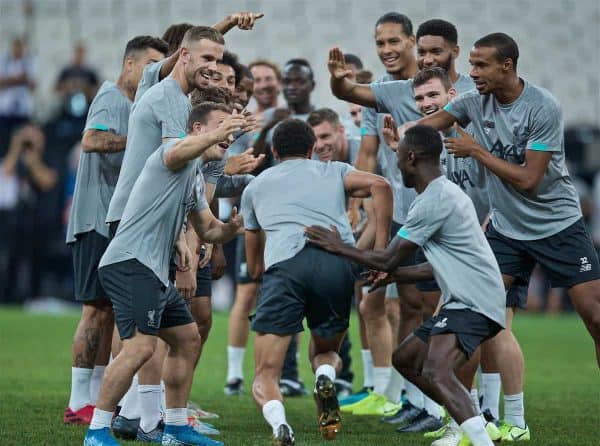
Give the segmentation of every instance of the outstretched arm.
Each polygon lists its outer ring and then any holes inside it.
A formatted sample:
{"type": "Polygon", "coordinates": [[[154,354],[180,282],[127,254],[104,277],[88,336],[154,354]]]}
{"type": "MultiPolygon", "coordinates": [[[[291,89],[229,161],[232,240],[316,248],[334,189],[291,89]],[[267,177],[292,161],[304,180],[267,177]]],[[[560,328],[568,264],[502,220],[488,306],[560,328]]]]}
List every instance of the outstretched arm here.
{"type": "Polygon", "coordinates": [[[374,108],[377,106],[375,97],[369,85],[354,83],[346,78],[352,73],[346,66],[343,52],[336,47],[329,50],[328,68],[330,72],[330,85],[333,94],[340,99],[357,104],[374,108]]]}
{"type": "Polygon", "coordinates": [[[224,223],[215,217],[209,208],[199,211],[192,211],[189,215],[194,229],[201,239],[210,243],[226,243],[235,237],[239,229],[243,224],[243,220],[242,216],[237,214],[237,210],[234,206],[229,222],[224,223]]]}
{"type": "Polygon", "coordinates": [[[345,244],[342,240],[339,233],[334,226],[331,230],[318,226],[310,226],[304,230],[310,242],[330,252],[346,257],[355,262],[379,271],[392,272],[398,268],[400,264],[418,249],[417,245],[401,237],[395,237],[385,249],[381,251],[370,250],[362,251],[350,245],[345,244]]]}
{"type": "Polygon", "coordinates": [[[494,155],[483,147],[470,135],[462,129],[457,128],[460,137],[456,138],[445,138],[444,143],[448,151],[456,157],[464,157],[469,156],[475,158],[484,166],[496,175],[516,188],[528,192],[534,191],[542,180],[552,156],[552,152],[533,150],[525,150],[525,162],[522,164],[516,164],[508,162],[494,155]]]}
{"type": "Polygon", "coordinates": [[[222,20],[212,26],[215,29],[224,35],[225,34],[232,29],[237,26],[240,30],[252,30],[255,23],[260,18],[264,17],[264,13],[239,12],[227,16],[222,20]]]}
{"type": "Polygon", "coordinates": [[[244,125],[245,119],[242,115],[239,115],[235,112],[223,120],[215,130],[198,135],[190,135],[180,140],[164,154],[164,162],[167,168],[174,171],[180,169],[186,165],[189,161],[199,157],[203,152],[215,144],[226,140],[231,134],[240,129],[244,125]]]}

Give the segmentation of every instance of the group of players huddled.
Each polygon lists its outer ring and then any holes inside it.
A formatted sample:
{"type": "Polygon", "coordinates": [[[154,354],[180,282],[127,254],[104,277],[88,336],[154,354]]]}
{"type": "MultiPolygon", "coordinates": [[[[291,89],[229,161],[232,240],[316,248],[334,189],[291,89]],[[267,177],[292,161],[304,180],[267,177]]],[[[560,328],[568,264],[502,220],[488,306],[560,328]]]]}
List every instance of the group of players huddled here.
{"type": "Polygon", "coordinates": [[[341,430],[341,414],[376,415],[402,432],[424,432],[434,446],[492,445],[494,441],[528,441],[532,435],[523,415],[524,357],[511,328],[515,309],[524,307],[529,276],[536,263],[544,269],[554,287],[565,287],[593,338],[600,362],[600,265],[583,223],[578,197],[566,167],[561,106],[550,93],[517,75],[518,45],[509,35],[494,32],[476,41],[469,52],[470,75],[455,71],[459,51],[456,26],[439,18],[426,21],[414,32],[410,18],[397,12],[384,13],[374,25],[375,46],[387,74],[375,81],[357,57],[332,47],[328,62],[332,95],[349,103],[351,119],[326,108],[315,108],[310,98],[315,83],[309,62],[293,58],[280,69],[269,60],[258,60],[245,67],[225,48],[224,34],[234,28],[251,31],[263,13],[234,13],[212,27],[172,24],[161,38],[140,35],[127,42],[120,77],[104,83],[88,110],[66,242],[72,246],[77,300],[84,306],[73,341],[71,394],[64,423],[89,424],[84,446],[119,445],[115,437],[168,445],[222,445],[208,436],[220,433],[203,419],[217,416],[189,402],[193,374],[211,326],[211,281],[223,275],[225,263],[221,245],[237,237],[237,291],[230,317],[225,395],[244,392],[242,365],[250,328],[255,332],[255,374],[251,393],[272,430],[272,445],[295,445],[293,430],[286,418],[282,397],[306,394],[297,369],[297,346],[304,319],[310,331],[309,357],[315,376],[314,395],[318,411],[318,430],[329,441],[341,430]],[[364,381],[362,390],[353,394],[348,327],[353,297],[358,308],[364,381]],[[218,219],[218,197],[240,200],[225,223],[218,219]],[[503,419],[499,412],[500,388],[504,391],[503,419]],[[288,107],[277,104],[281,89],[288,107]],[[246,107],[253,95],[256,108],[246,107]]]}

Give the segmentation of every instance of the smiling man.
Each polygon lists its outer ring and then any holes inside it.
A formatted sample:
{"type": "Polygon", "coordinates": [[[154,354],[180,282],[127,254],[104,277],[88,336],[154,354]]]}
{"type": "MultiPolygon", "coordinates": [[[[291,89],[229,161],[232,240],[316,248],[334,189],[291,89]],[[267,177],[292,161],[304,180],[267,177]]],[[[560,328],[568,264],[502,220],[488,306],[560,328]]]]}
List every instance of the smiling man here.
{"type": "MultiPolygon", "coordinates": [[[[564,125],[560,104],[549,92],[520,78],[517,73],[518,45],[509,35],[494,32],[476,41],[470,53],[471,74],[477,89],[455,99],[443,109],[418,121],[443,130],[458,121],[461,125],[472,123],[475,137],[448,138],[445,142],[449,152],[457,156],[471,156],[486,167],[488,190],[493,208],[492,218],[486,234],[502,271],[506,288],[518,281],[527,282],[536,262],[544,269],[553,287],[567,287],[570,298],[595,342],[597,360],[600,365],[600,269],[597,255],[583,222],[578,196],[566,166],[563,129],[564,125]]],[[[503,379],[505,398],[505,421],[502,427],[503,439],[510,441],[529,440],[530,432],[524,420],[523,393],[524,358],[518,343],[511,330],[513,308],[507,311],[507,329],[484,345],[496,360],[503,379]]]]}
{"type": "Polygon", "coordinates": [[[331,109],[327,108],[323,108],[311,112],[308,117],[307,123],[312,127],[316,137],[315,146],[313,150],[314,155],[321,161],[339,161],[354,165],[360,146],[360,140],[347,137],[344,126],[340,121],[339,115],[331,109]]]}
{"type": "Polygon", "coordinates": [[[100,280],[113,304],[116,324],[123,343],[122,351],[108,367],[91,423],[84,442],[84,446],[117,446],[117,441],[110,435],[110,425],[116,405],[126,392],[134,374],[153,355],[159,337],[171,347],[164,363],[163,374],[166,390],[165,426],[161,436],[162,444],[180,444],[204,446],[218,446],[223,444],[204,437],[188,425],[187,404],[195,365],[199,356],[201,339],[191,314],[182,296],[177,293],[171,293],[172,285],[169,280],[169,264],[173,250],[181,243],[179,235],[187,214],[197,234],[211,242],[226,242],[234,237],[242,222],[234,213],[230,223],[221,223],[211,212],[205,199],[202,177],[198,177],[199,158],[204,152],[209,159],[222,159],[228,142],[232,141],[232,133],[243,127],[245,119],[238,115],[229,115],[230,110],[221,104],[205,103],[194,108],[187,125],[190,135],[181,139],[172,139],[159,146],[148,158],[133,187],[117,231],[100,262],[99,269],[100,280]]]}
{"type": "Polygon", "coordinates": [[[407,131],[397,150],[397,161],[405,186],[415,188],[418,194],[409,211],[406,222],[384,251],[362,251],[344,243],[338,232],[320,227],[308,227],[306,232],[311,242],[324,249],[374,269],[389,273],[392,277],[382,281],[414,282],[435,277],[443,290],[439,313],[424,323],[401,343],[394,353],[393,359],[394,367],[430,397],[447,408],[474,446],[493,446],[493,442],[486,431],[484,421],[478,414],[467,390],[456,377],[455,370],[467,363],[482,342],[496,335],[503,327],[505,317],[504,292],[501,275],[493,254],[481,231],[472,202],[459,188],[444,177],[440,164],[442,141],[439,133],[433,128],[420,125],[407,131]],[[403,260],[413,254],[421,246],[429,263],[401,268],[403,260]]]}
{"type": "Polygon", "coordinates": [[[265,59],[258,59],[249,64],[249,68],[252,74],[254,80],[253,89],[253,96],[257,104],[256,113],[262,113],[268,109],[278,107],[278,97],[281,91],[281,72],[279,67],[275,63],[265,59]]]}

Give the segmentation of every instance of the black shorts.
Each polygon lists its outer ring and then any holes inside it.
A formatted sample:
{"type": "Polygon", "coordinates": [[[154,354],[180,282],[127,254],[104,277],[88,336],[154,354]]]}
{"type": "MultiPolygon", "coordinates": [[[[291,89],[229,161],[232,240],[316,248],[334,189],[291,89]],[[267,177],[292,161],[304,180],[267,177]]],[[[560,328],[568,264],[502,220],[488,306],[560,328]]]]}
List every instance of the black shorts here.
{"type": "Polygon", "coordinates": [[[99,269],[100,279],[112,302],[115,316],[115,320],[121,339],[126,339],[132,337],[136,330],[144,334],[157,336],[161,328],[166,328],[184,325],[195,322],[184,299],[170,283],[167,288],[150,269],[136,260],[132,259],[105,266],[99,269]]]}
{"type": "Polygon", "coordinates": [[[109,300],[108,296],[98,278],[98,266],[101,258],[109,244],[109,240],[94,230],[76,235],[76,241],[71,244],[72,248],[74,271],[74,288],[75,300],[79,302],[89,302],[97,300],[109,300]]]}
{"type": "Polygon", "coordinates": [[[529,278],[536,263],[539,263],[546,274],[552,287],[570,288],[575,285],[593,280],[600,279],[600,266],[597,253],[584,225],[583,218],[572,225],[552,236],[537,240],[522,241],[508,238],[499,233],[490,221],[486,232],[486,236],[494,253],[503,274],[519,279],[521,284],[529,282],[529,278]]]}
{"type": "MultiPolygon", "coordinates": [[[[432,292],[441,291],[435,279],[432,280],[417,282],[416,287],[419,291],[424,292],[432,292]]],[[[428,261],[424,255],[424,251],[421,248],[416,251],[415,256],[415,264],[417,265],[428,261]]]]}
{"type": "Polygon", "coordinates": [[[306,316],[308,328],[318,336],[329,339],[348,328],[356,271],[353,264],[345,258],[334,255],[311,245],[307,245],[295,256],[271,266],[263,276],[263,282],[259,291],[255,315],[251,319],[252,330],[257,332],[281,335],[290,335],[303,331],[303,320],[306,316]]]}
{"type": "Polygon", "coordinates": [[[522,280],[517,279],[511,286],[507,291],[506,300],[506,308],[516,308],[525,309],[527,308],[528,288],[528,284],[521,281],[522,280]]]}
{"type": "Polygon", "coordinates": [[[493,337],[503,329],[499,324],[480,313],[467,309],[441,309],[440,313],[426,321],[418,328],[414,331],[414,335],[427,344],[431,336],[452,333],[456,335],[461,350],[470,358],[482,342],[493,337]]]}
{"type": "Polygon", "coordinates": [[[253,279],[248,273],[247,268],[245,248],[245,239],[244,235],[238,235],[236,241],[236,258],[235,262],[236,274],[236,283],[241,284],[260,283],[262,280],[262,278],[257,279],[253,279]]]}
{"type": "Polygon", "coordinates": [[[119,219],[118,221],[110,222],[109,225],[109,240],[112,240],[116,234],[120,221],[119,219]]]}
{"type": "Polygon", "coordinates": [[[196,275],[197,282],[197,286],[196,290],[195,297],[212,297],[212,266],[210,262],[207,266],[198,269],[196,275]]]}

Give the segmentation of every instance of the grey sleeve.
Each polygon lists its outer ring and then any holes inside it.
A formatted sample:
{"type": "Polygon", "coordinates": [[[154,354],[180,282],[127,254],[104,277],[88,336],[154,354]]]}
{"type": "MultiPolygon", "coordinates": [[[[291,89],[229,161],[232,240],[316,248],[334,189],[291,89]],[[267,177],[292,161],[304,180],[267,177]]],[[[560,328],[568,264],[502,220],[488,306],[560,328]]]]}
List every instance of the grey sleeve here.
{"type": "Polygon", "coordinates": [[[103,93],[94,99],[89,109],[84,131],[92,129],[115,132],[122,127],[118,121],[121,114],[117,108],[119,107],[121,102],[111,94],[103,93]]]}
{"type": "Polygon", "coordinates": [[[151,87],[156,84],[160,81],[160,71],[163,65],[167,59],[165,58],[160,61],[149,64],[145,67],[141,78],[136,91],[135,99],[136,101],[151,87]]]}
{"type": "Polygon", "coordinates": [[[471,116],[476,113],[478,106],[480,109],[480,100],[479,94],[476,90],[475,92],[468,92],[459,96],[454,99],[444,107],[444,110],[454,116],[462,127],[466,127],[472,120],[471,116]]]}
{"type": "Polygon", "coordinates": [[[422,246],[430,239],[441,226],[449,214],[451,209],[450,204],[446,202],[420,200],[414,202],[409,211],[407,217],[406,222],[400,229],[396,235],[416,244],[422,246]]]}
{"type": "Polygon", "coordinates": [[[352,172],[356,170],[353,166],[347,163],[343,162],[334,161],[330,163],[332,163],[332,167],[336,169],[343,180],[345,176],[352,172]]]}
{"type": "Polygon", "coordinates": [[[244,221],[245,229],[250,230],[260,230],[261,228],[257,220],[254,207],[252,201],[252,195],[253,187],[247,187],[244,191],[242,195],[241,202],[241,211],[244,221]]]}
{"type": "Polygon", "coordinates": [[[374,108],[366,107],[362,107],[361,136],[378,136],[377,121],[377,112],[374,108]]]}
{"type": "Polygon", "coordinates": [[[391,113],[394,108],[398,106],[402,99],[408,93],[412,96],[412,83],[400,80],[395,81],[381,82],[376,82],[369,85],[375,97],[377,105],[377,111],[381,113],[391,113]]]}
{"type": "Polygon", "coordinates": [[[198,211],[202,211],[209,208],[209,205],[206,199],[205,189],[205,185],[203,177],[200,173],[196,175],[195,188],[196,201],[195,210],[198,211]]]}
{"type": "Polygon", "coordinates": [[[223,175],[224,170],[226,162],[224,159],[219,161],[211,161],[206,163],[202,165],[201,170],[204,177],[205,182],[212,184],[217,184],[219,180],[223,175]]]}
{"type": "Polygon", "coordinates": [[[559,152],[563,150],[563,129],[562,112],[559,105],[552,100],[544,104],[534,115],[532,121],[532,126],[530,135],[528,139],[526,149],[531,150],[538,151],[559,152]]]}
{"type": "Polygon", "coordinates": [[[253,175],[248,174],[246,175],[238,175],[232,176],[224,175],[219,178],[216,186],[214,196],[217,198],[227,198],[239,196],[250,182],[255,178],[253,175]]]}

